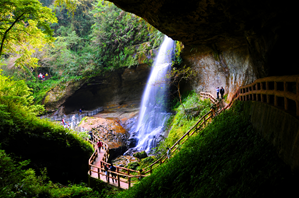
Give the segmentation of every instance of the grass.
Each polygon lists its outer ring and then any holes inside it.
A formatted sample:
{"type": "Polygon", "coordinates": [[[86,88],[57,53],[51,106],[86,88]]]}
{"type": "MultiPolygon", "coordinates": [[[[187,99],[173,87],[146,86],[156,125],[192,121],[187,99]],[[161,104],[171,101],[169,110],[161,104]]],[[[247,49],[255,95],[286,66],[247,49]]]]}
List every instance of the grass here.
{"type": "Polygon", "coordinates": [[[186,114],[184,114],[183,110],[181,105],[174,109],[177,112],[176,115],[171,117],[168,122],[168,126],[169,134],[165,141],[161,147],[166,148],[166,147],[170,147],[183,135],[197,122],[200,117],[201,117],[209,111],[210,111],[211,104],[209,100],[208,99],[202,100],[200,100],[197,94],[193,92],[191,92],[185,99],[184,97],[183,104],[186,109],[186,114]],[[194,109],[193,113],[194,112],[198,111],[198,114],[196,115],[188,113],[188,109],[194,109]]]}
{"type": "Polygon", "coordinates": [[[281,196],[286,197],[291,196],[297,183],[294,183],[294,177],[291,172],[289,167],[278,158],[274,148],[255,132],[251,124],[247,115],[243,113],[242,107],[243,103],[237,103],[234,108],[225,112],[220,115],[200,133],[191,138],[183,145],[180,152],[171,158],[169,162],[157,168],[151,176],[145,178],[128,190],[120,193],[115,197],[128,197],[132,198],[136,197],[233,197],[273,197],[281,196]]]}

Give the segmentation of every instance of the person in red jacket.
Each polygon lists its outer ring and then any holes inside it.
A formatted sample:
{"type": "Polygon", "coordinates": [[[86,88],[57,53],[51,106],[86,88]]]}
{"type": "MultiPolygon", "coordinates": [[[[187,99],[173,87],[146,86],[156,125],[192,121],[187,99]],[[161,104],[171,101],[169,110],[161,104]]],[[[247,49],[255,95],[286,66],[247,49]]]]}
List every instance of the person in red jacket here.
{"type": "Polygon", "coordinates": [[[100,152],[102,146],[102,142],[100,141],[97,143],[99,152],[100,152]]]}

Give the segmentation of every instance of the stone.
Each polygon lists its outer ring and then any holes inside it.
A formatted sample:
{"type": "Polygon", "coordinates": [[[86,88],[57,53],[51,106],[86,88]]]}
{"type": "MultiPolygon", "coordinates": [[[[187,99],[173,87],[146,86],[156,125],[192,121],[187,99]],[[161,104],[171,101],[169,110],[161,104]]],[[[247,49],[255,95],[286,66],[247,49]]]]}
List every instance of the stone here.
{"type": "Polygon", "coordinates": [[[128,139],[127,143],[127,147],[130,148],[132,148],[136,146],[138,142],[138,139],[136,138],[132,138],[128,139]]]}
{"type": "Polygon", "coordinates": [[[141,151],[141,152],[134,153],[133,156],[139,159],[142,159],[148,157],[147,153],[145,151],[141,151]]]}

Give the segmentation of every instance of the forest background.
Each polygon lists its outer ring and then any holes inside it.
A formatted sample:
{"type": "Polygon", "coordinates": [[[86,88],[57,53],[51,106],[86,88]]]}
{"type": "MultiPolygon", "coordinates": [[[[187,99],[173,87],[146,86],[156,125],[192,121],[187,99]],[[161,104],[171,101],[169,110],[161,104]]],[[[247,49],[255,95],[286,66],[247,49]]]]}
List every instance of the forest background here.
{"type": "Polygon", "coordinates": [[[2,70],[2,75],[9,76],[13,76],[15,80],[25,80],[27,85],[33,89],[34,97],[36,103],[40,103],[48,91],[62,82],[73,80],[79,80],[83,78],[89,78],[103,74],[107,71],[112,71],[122,67],[129,67],[143,63],[151,64],[156,51],[163,39],[163,34],[151,26],[141,18],[133,14],[127,13],[116,7],[114,4],[103,1],[91,0],[82,1],[73,8],[72,5],[67,5],[68,9],[62,6],[54,5],[52,1],[45,0],[41,0],[40,3],[36,0],[10,0],[3,3],[1,7],[1,18],[6,19],[10,19],[2,22],[0,31],[2,51],[1,56],[0,66],[2,70]],[[39,72],[43,74],[48,73],[50,79],[44,82],[39,80],[38,76],[39,72]],[[13,27],[5,34],[13,23],[13,27]]]}

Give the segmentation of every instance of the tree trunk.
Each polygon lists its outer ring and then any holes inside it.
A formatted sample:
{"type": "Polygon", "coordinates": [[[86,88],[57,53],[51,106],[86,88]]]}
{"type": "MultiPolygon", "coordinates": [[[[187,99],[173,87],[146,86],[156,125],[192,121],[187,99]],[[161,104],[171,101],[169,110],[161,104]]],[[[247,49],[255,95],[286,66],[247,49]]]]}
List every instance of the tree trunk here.
{"type": "Polygon", "coordinates": [[[183,105],[180,92],[180,87],[179,82],[177,87],[178,89],[179,98],[181,105],[183,109],[183,113],[186,114],[184,105],[183,105]]]}

